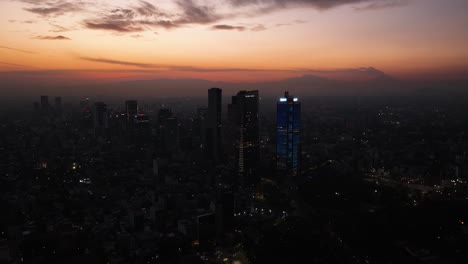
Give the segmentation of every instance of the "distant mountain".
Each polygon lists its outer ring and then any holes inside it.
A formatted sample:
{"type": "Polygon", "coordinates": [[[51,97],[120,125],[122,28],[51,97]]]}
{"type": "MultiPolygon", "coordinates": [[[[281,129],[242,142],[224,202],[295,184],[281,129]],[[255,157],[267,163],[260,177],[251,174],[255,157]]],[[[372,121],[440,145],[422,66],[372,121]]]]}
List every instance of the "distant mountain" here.
{"type": "Polygon", "coordinates": [[[21,76],[25,74],[0,73],[0,79],[5,89],[0,90],[1,96],[25,96],[47,94],[78,96],[90,95],[99,96],[163,97],[184,96],[205,96],[208,88],[219,87],[223,89],[225,95],[233,94],[240,90],[260,90],[262,95],[280,96],[286,89],[293,94],[304,96],[313,95],[328,96],[351,95],[443,95],[467,95],[468,89],[468,81],[451,81],[447,82],[437,81],[402,81],[394,78],[379,70],[372,67],[346,70],[336,70],[340,74],[345,74],[349,77],[357,76],[354,81],[319,76],[322,72],[318,71],[314,74],[309,74],[277,81],[268,81],[252,83],[248,82],[237,83],[231,82],[217,82],[200,79],[164,79],[120,81],[104,80],[97,81],[88,79],[78,80],[67,80],[61,72],[52,72],[58,78],[43,76],[38,72],[31,73],[27,76],[21,76]]]}

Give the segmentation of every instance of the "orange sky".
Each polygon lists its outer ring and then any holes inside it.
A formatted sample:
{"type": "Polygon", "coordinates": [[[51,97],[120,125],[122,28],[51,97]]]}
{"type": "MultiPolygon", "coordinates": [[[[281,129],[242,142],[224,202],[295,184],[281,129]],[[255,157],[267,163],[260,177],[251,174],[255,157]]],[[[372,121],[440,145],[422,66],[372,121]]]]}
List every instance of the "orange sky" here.
{"type": "Polygon", "coordinates": [[[466,79],[468,66],[468,2],[464,0],[441,1],[437,0],[346,0],[347,4],[332,5],[323,0],[293,0],[289,1],[267,0],[257,5],[228,0],[224,1],[155,1],[97,0],[93,4],[87,1],[61,0],[0,0],[0,71],[21,71],[72,70],[77,78],[132,79],[145,79],[158,77],[179,78],[198,78],[229,81],[256,81],[300,76],[311,71],[315,74],[339,78],[340,69],[354,69],[362,67],[374,67],[394,77],[404,79],[432,78],[443,79],[466,79]]]}

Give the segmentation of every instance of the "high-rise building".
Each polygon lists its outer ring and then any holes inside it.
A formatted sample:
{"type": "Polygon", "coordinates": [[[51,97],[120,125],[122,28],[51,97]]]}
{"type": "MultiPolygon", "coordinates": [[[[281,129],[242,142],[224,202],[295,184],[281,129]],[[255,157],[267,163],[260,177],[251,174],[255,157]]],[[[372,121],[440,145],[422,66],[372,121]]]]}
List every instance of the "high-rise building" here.
{"type": "Polygon", "coordinates": [[[221,120],[222,106],[222,89],[218,88],[212,88],[208,90],[208,109],[206,127],[206,151],[208,158],[216,162],[220,160],[222,153],[222,124],[221,120]]]}
{"type": "Polygon", "coordinates": [[[172,116],[174,117],[170,117],[166,120],[165,129],[165,135],[164,140],[166,143],[166,149],[174,153],[178,151],[179,151],[180,145],[180,138],[179,123],[177,117],[172,116]]]}
{"type": "Polygon", "coordinates": [[[199,108],[197,111],[197,119],[195,124],[196,124],[194,133],[198,136],[201,150],[206,148],[206,141],[207,117],[208,109],[206,108],[199,108]]]}
{"type": "Polygon", "coordinates": [[[57,111],[61,110],[62,106],[62,98],[60,97],[55,97],[55,107],[56,111],[57,111]]]}
{"type": "Polygon", "coordinates": [[[138,114],[136,118],[136,123],[137,135],[143,140],[147,140],[148,137],[151,136],[151,126],[149,116],[146,114],[138,114]]]}
{"type": "Polygon", "coordinates": [[[172,110],[168,108],[160,108],[158,114],[158,122],[159,126],[163,125],[167,119],[168,118],[172,116],[172,110]]]}
{"type": "Polygon", "coordinates": [[[94,127],[96,131],[97,132],[101,132],[108,128],[108,119],[107,106],[105,103],[101,102],[96,102],[94,105],[93,117],[94,123],[94,127]]]}
{"type": "Polygon", "coordinates": [[[241,91],[237,93],[237,95],[232,97],[232,102],[228,107],[228,114],[229,122],[232,127],[232,129],[236,146],[238,171],[241,178],[241,184],[254,183],[256,180],[256,170],[260,159],[259,138],[259,93],[257,89],[253,91],[241,91]]]}
{"type": "Polygon", "coordinates": [[[215,243],[216,237],[216,220],[215,213],[209,213],[197,216],[196,220],[197,232],[197,239],[199,243],[199,246],[203,249],[208,249],[213,247],[215,243]]]}
{"type": "Polygon", "coordinates": [[[49,112],[49,107],[48,96],[42,96],[40,97],[41,101],[41,110],[43,114],[45,114],[49,112]]]}
{"type": "Polygon", "coordinates": [[[55,114],[57,117],[61,117],[63,113],[62,104],[62,98],[60,97],[55,97],[54,104],[55,102],[54,106],[54,110],[55,114]]]}
{"type": "Polygon", "coordinates": [[[136,120],[138,112],[138,102],[135,100],[127,100],[125,103],[125,109],[128,123],[134,124],[136,120]]]}
{"type": "Polygon", "coordinates": [[[217,192],[216,203],[215,208],[216,220],[216,224],[217,234],[223,234],[232,230],[234,226],[235,203],[235,199],[234,192],[229,189],[218,189],[217,192]]]}
{"type": "Polygon", "coordinates": [[[173,153],[178,152],[180,144],[179,131],[179,123],[177,117],[173,116],[171,109],[165,108],[160,108],[158,115],[158,120],[159,130],[158,134],[159,138],[159,142],[161,149],[165,151],[169,151],[173,153]]]}
{"type": "Polygon", "coordinates": [[[297,98],[291,96],[286,91],[284,97],[280,98],[277,104],[277,165],[280,172],[289,176],[297,176],[299,171],[300,140],[301,112],[301,104],[297,98]]]}

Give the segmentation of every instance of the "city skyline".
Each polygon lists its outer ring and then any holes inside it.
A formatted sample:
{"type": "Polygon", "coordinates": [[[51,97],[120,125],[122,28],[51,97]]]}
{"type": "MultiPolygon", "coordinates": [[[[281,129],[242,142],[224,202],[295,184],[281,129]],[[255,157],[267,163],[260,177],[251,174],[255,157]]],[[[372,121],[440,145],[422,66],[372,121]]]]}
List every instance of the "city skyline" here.
{"type": "Polygon", "coordinates": [[[45,93],[15,110],[1,111],[0,142],[0,173],[2,205],[0,227],[0,260],[6,263],[204,263],[255,264],[270,263],[299,263],[313,255],[315,263],[422,263],[429,259],[436,263],[465,263],[467,258],[466,207],[468,203],[468,155],[466,98],[431,96],[308,97],[283,91],[276,100],[257,90],[226,91],[222,88],[205,88],[203,100],[185,97],[140,100],[134,96],[119,100],[82,97],[79,103],[67,96],[61,97],[45,93]],[[232,95],[226,108],[226,95],[232,95]]]}
{"type": "Polygon", "coordinates": [[[269,263],[360,264],[468,263],[468,61],[468,0],[51,0],[0,0],[0,259],[0,263],[47,264],[61,263],[114,264],[260,264],[269,263]]]}
{"type": "Polygon", "coordinates": [[[24,79],[50,83],[70,84],[79,81],[97,82],[102,81],[143,80],[164,78],[175,79],[202,79],[211,81],[242,82],[275,81],[309,75],[350,82],[373,79],[379,73],[404,81],[435,80],[439,81],[466,80],[468,65],[467,31],[468,19],[465,15],[468,5],[467,1],[371,0],[324,1],[319,0],[263,1],[111,1],[98,1],[92,5],[85,1],[44,1],[12,0],[1,2],[0,75],[14,88],[24,79]]]}

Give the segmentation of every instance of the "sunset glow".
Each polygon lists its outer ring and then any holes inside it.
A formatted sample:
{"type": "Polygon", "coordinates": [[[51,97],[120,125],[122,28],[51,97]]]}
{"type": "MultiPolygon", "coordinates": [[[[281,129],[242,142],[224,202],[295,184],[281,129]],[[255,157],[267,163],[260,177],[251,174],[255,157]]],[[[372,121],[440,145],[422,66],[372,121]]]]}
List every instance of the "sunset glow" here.
{"type": "Polygon", "coordinates": [[[149,1],[98,0],[94,2],[70,0],[1,0],[0,5],[1,26],[0,43],[0,70],[4,72],[21,71],[69,71],[63,78],[108,79],[198,78],[216,81],[253,81],[274,80],[303,75],[311,71],[318,75],[336,78],[349,78],[336,72],[345,69],[357,69],[363,67],[372,67],[400,79],[416,79],[429,76],[435,79],[466,79],[468,64],[468,2],[463,0],[440,1],[436,0],[393,0],[337,1],[309,0],[281,1],[277,0],[257,1],[190,1],[149,1]]]}

